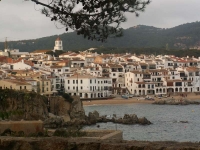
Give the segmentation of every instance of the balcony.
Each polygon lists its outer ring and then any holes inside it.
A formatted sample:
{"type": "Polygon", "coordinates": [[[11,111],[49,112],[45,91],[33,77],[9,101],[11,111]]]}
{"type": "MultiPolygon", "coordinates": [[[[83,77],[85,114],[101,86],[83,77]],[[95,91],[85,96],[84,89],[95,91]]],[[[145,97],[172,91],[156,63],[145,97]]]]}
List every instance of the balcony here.
{"type": "Polygon", "coordinates": [[[102,73],[106,74],[110,74],[111,73],[107,70],[103,70],[102,73]]]}
{"type": "Polygon", "coordinates": [[[143,79],[151,79],[151,77],[143,77],[143,79]]]}
{"type": "Polygon", "coordinates": [[[145,86],[138,86],[138,88],[145,88],[145,86]]]}
{"type": "Polygon", "coordinates": [[[163,87],[163,85],[155,85],[155,87],[163,87]]]}

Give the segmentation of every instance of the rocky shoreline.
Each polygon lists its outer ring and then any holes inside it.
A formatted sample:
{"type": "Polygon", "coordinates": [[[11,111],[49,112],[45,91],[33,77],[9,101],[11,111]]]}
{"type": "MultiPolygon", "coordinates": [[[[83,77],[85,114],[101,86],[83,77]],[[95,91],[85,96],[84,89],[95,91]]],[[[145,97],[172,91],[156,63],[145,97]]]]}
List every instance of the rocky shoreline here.
{"type": "Polygon", "coordinates": [[[102,123],[111,122],[121,124],[126,124],[130,125],[137,124],[144,125],[148,125],[152,124],[151,122],[144,117],[140,118],[136,117],[138,116],[134,114],[125,114],[122,118],[118,118],[114,113],[112,117],[104,116],[100,116],[98,112],[96,111],[93,112],[89,112],[88,116],[85,115],[83,118],[83,116],[79,118],[78,117],[73,119],[70,121],[65,122],[63,118],[58,116],[56,116],[49,118],[44,121],[44,127],[47,128],[56,128],[69,127],[73,126],[75,127],[79,127],[87,125],[93,125],[97,123],[102,123]]]}
{"type": "Polygon", "coordinates": [[[152,103],[152,104],[161,105],[199,105],[200,103],[199,101],[194,101],[186,99],[187,98],[176,100],[178,99],[168,98],[163,100],[158,100],[152,103]]]}

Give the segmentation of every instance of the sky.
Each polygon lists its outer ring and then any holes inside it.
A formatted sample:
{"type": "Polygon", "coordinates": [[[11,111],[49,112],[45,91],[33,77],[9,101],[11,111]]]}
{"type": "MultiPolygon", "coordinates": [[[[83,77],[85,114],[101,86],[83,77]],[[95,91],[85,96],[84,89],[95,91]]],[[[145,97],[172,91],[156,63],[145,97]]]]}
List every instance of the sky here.
{"type": "MultiPolygon", "coordinates": [[[[0,5],[0,19],[1,17],[0,26],[0,41],[4,41],[7,36],[8,41],[12,41],[28,39],[32,39],[61,34],[66,33],[65,29],[57,23],[53,22],[48,18],[44,15],[42,15],[40,11],[40,7],[36,5],[31,1],[17,0],[1,0],[0,5]]],[[[127,18],[126,22],[121,24],[121,27],[126,28],[132,27],[138,25],[145,25],[157,27],[162,28],[169,28],[177,26],[186,23],[200,21],[200,0],[150,0],[152,1],[146,8],[144,12],[140,12],[140,16],[136,18],[134,14],[126,14],[127,18]]],[[[39,1],[45,1],[41,0],[39,1]]]]}

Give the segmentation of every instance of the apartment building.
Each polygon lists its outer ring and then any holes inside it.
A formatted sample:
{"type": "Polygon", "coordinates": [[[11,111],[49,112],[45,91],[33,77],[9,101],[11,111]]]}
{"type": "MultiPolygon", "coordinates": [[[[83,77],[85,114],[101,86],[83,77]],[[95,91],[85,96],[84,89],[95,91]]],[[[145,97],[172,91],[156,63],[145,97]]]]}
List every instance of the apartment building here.
{"type": "Polygon", "coordinates": [[[0,81],[0,89],[12,89],[19,90],[32,91],[32,86],[29,82],[28,84],[25,80],[9,79],[4,79],[0,81]]]}
{"type": "Polygon", "coordinates": [[[70,77],[66,78],[65,79],[65,92],[70,94],[71,95],[79,95],[81,99],[88,98],[101,98],[110,96],[112,94],[111,90],[112,86],[112,79],[107,77],[97,77],[89,75],[85,75],[77,74],[70,77]]]}

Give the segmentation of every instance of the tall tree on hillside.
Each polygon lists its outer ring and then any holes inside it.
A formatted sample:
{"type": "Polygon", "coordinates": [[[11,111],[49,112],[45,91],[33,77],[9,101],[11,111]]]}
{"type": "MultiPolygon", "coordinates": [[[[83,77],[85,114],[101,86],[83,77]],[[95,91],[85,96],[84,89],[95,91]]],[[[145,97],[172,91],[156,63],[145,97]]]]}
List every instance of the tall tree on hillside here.
{"type": "Polygon", "coordinates": [[[76,31],[78,35],[82,35],[86,38],[93,40],[104,41],[111,36],[122,36],[122,30],[120,27],[121,23],[126,21],[125,12],[134,13],[137,17],[139,11],[144,11],[145,7],[150,3],[150,0],[46,0],[49,1],[45,3],[44,0],[29,0],[36,4],[44,6],[42,13],[51,18],[52,21],[57,21],[61,23],[66,29],[67,32],[69,28],[76,31]]]}

